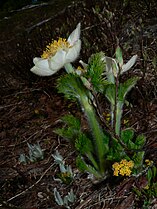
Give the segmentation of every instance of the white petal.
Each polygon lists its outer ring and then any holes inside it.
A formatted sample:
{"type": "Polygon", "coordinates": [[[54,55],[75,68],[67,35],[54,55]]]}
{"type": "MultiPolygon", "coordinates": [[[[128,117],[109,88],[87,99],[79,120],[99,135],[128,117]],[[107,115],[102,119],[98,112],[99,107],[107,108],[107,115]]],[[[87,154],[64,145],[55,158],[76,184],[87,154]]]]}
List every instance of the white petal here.
{"type": "Polygon", "coordinates": [[[56,56],[51,57],[49,60],[49,64],[50,68],[54,73],[56,72],[64,66],[65,62],[65,58],[66,52],[63,50],[58,51],[55,55],[56,56]]]}
{"type": "Polygon", "coordinates": [[[118,77],[117,76],[119,70],[116,60],[110,57],[105,56],[102,60],[104,60],[105,63],[106,61],[106,70],[105,68],[106,72],[106,75],[108,79],[108,81],[114,83],[114,77],[118,77]]]}
{"type": "Polygon", "coordinates": [[[73,62],[78,58],[81,48],[81,40],[78,40],[74,46],[70,48],[69,49],[66,55],[66,59],[65,62],[68,63],[73,62]]]}
{"type": "Polygon", "coordinates": [[[46,59],[35,57],[33,60],[33,61],[35,65],[32,69],[31,67],[31,71],[36,74],[40,76],[49,76],[53,74],[53,73],[49,67],[48,60],[46,59]]]}
{"type": "Polygon", "coordinates": [[[43,60],[43,58],[37,57],[36,56],[33,60],[33,63],[36,65],[39,61],[43,60]]]}
{"type": "Polygon", "coordinates": [[[70,46],[73,46],[75,42],[79,40],[80,36],[80,30],[81,24],[79,23],[76,28],[70,35],[68,38],[68,40],[67,40],[70,44],[70,46]]]}
{"type": "Polygon", "coordinates": [[[30,69],[30,71],[37,75],[42,76],[51,76],[53,73],[54,72],[49,69],[44,69],[44,70],[41,68],[39,68],[35,66],[34,67],[30,69]]]}
{"type": "Polygon", "coordinates": [[[37,60],[34,59],[35,66],[38,66],[36,67],[43,69],[47,69],[45,70],[49,69],[48,59],[46,59],[38,58],[38,60],[36,59],[37,60]]]}
{"type": "Polygon", "coordinates": [[[137,55],[134,55],[127,63],[122,66],[122,69],[121,74],[129,70],[135,63],[137,59],[137,55]]]}

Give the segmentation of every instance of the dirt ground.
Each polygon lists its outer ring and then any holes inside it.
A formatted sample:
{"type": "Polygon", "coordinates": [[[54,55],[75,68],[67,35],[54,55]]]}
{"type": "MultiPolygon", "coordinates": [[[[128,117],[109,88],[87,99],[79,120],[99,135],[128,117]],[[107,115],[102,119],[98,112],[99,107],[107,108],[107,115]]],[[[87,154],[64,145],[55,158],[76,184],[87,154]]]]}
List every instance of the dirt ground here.
{"type": "MultiPolygon", "coordinates": [[[[61,196],[65,196],[72,188],[77,199],[70,209],[107,209],[112,208],[119,209],[148,208],[153,209],[157,208],[157,197],[150,198],[148,206],[146,203],[146,195],[138,196],[132,189],[136,187],[141,191],[147,184],[145,173],[137,178],[133,177],[125,178],[115,178],[112,176],[108,179],[98,184],[94,184],[88,179],[88,175],[79,171],[76,166],[75,161],[76,153],[72,146],[64,139],[57,136],[53,131],[56,127],[60,127],[60,117],[68,113],[77,114],[81,115],[81,111],[75,103],[64,99],[63,95],[59,94],[55,86],[57,78],[65,71],[62,70],[53,77],[45,78],[39,78],[31,74],[29,71],[35,52],[39,54],[43,43],[36,49],[27,49],[25,54],[25,50],[17,52],[17,48],[13,48],[13,51],[8,60],[6,54],[1,61],[1,76],[3,75],[1,82],[2,86],[1,90],[0,111],[0,208],[7,209],[57,209],[65,207],[58,206],[54,199],[53,190],[55,187],[60,192],[61,196]],[[71,165],[72,169],[75,174],[74,180],[68,185],[58,182],[55,179],[59,171],[58,165],[54,164],[54,160],[52,156],[57,149],[65,160],[67,165],[71,165]],[[29,150],[27,143],[31,144],[35,144],[39,143],[44,153],[44,159],[34,163],[23,164],[19,162],[20,153],[28,155],[29,150]],[[16,59],[21,52],[22,56],[20,61],[16,59]],[[16,53],[15,57],[12,56],[16,53]]],[[[146,158],[154,161],[157,167],[157,87],[156,83],[157,77],[157,52],[156,48],[157,40],[157,19],[154,20],[154,16],[157,12],[154,8],[153,3],[149,5],[142,4],[140,9],[143,8],[140,13],[137,5],[131,4],[130,9],[126,8],[120,11],[116,5],[110,5],[115,14],[112,27],[106,28],[109,23],[105,19],[106,15],[103,10],[106,6],[102,3],[99,5],[98,1],[92,1],[94,5],[89,5],[89,1],[82,3],[71,6],[60,15],[66,15],[65,25],[69,23],[69,19],[75,12],[77,8],[78,13],[74,15],[73,25],[83,17],[82,28],[83,46],[81,58],[87,59],[88,55],[104,48],[109,56],[114,55],[113,51],[116,44],[115,39],[118,35],[127,57],[137,53],[138,57],[137,63],[132,73],[140,76],[140,80],[135,88],[129,93],[128,100],[132,106],[125,107],[123,119],[129,120],[129,125],[135,129],[137,133],[144,133],[147,139],[144,149],[146,158]],[[139,25],[134,23],[135,18],[139,19],[141,17],[143,21],[143,35],[139,25]],[[91,12],[91,8],[98,8],[98,13],[91,12]],[[119,31],[117,25],[119,21],[123,23],[119,31]],[[130,35],[130,30],[133,30],[133,25],[135,34],[130,35]],[[118,20],[127,13],[125,19],[118,20]],[[156,58],[156,64],[153,65],[153,58],[156,58]],[[118,15],[123,12],[119,18],[118,15]],[[104,37],[108,37],[107,41],[104,37]]],[[[28,43],[22,37],[20,44],[23,44],[20,49],[28,43]]],[[[46,37],[45,40],[50,40],[47,36],[47,30],[41,34],[46,37]]],[[[30,34],[32,43],[33,43],[35,35],[30,34]]],[[[34,48],[40,42],[36,42],[33,46],[34,48]]],[[[67,30],[64,26],[62,33],[67,30]]],[[[106,106],[108,102],[102,101],[106,106]]]]}

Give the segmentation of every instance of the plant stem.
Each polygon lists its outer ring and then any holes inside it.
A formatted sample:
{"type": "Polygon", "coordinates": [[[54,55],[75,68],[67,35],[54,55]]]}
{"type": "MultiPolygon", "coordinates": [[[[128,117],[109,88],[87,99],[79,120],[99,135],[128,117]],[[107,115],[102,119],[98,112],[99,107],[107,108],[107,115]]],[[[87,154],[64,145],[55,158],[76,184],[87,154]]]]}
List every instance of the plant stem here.
{"type": "Polygon", "coordinates": [[[87,154],[88,159],[92,162],[92,163],[95,168],[96,169],[97,169],[98,171],[99,167],[91,152],[90,152],[88,153],[87,154]]]}
{"type": "Polygon", "coordinates": [[[117,130],[116,124],[117,126],[117,106],[118,100],[117,102],[118,98],[118,94],[119,80],[119,76],[117,75],[115,87],[115,94],[114,109],[114,126],[113,124],[116,135],[120,136],[119,135],[118,133],[117,135],[116,128],[117,130]]]}
{"type": "Polygon", "coordinates": [[[74,72],[74,68],[72,67],[71,63],[66,63],[64,66],[65,69],[68,74],[71,73],[73,73],[74,72]]]}
{"type": "Polygon", "coordinates": [[[103,175],[104,171],[104,156],[108,151],[108,143],[107,138],[104,134],[101,127],[100,126],[96,118],[96,116],[93,107],[90,105],[88,97],[85,97],[81,98],[81,105],[83,106],[85,113],[87,117],[88,122],[94,138],[95,139],[95,143],[98,155],[100,171],[103,175]]]}
{"type": "Polygon", "coordinates": [[[117,136],[120,136],[121,123],[121,119],[123,111],[123,102],[122,101],[118,101],[116,107],[116,121],[115,128],[115,132],[117,136]]]}

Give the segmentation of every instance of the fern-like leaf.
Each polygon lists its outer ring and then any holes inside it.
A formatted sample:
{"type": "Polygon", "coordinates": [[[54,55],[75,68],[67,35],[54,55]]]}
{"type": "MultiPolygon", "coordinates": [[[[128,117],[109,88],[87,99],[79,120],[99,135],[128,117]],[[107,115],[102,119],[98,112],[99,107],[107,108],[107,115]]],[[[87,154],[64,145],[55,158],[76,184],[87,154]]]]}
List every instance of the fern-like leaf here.
{"type": "Polygon", "coordinates": [[[62,117],[61,120],[66,126],[62,128],[58,128],[54,130],[55,133],[64,138],[68,140],[73,143],[74,143],[74,140],[79,137],[81,127],[80,120],[72,115],[66,115],[62,117]]]}
{"type": "Polygon", "coordinates": [[[75,101],[78,100],[80,101],[80,98],[88,95],[88,91],[84,85],[83,84],[81,79],[80,78],[77,74],[67,74],[62,76],[58,79],[57,86],[59,93],[63,93],[67,99],[71,99],[75,101]]]}
{"type": "Polygon", "coordinates": [[[104,55],[101,51],[100,53],[93,54],[89,59],[87,69],[87,78],[91,80],[90,81],[93,87],[96,92],[103,92],[103,91],[105,87],[108,83],[103,76],[103,74],[105,67],[105,62],[103,60],[104,55]]]}
{"type": "Polygon", "coordinates": [[[93,145],[91,141],[84,133],[80,133],[76,141],[75,142],[75,147],[79,152],[79,153],[84,155],[86,154],[94,151],[93,149],[93,145]]]}
{"type": "Polygon", "coordinates": [[[139,79],[140,78],[136,76],[136,77],[131,78],[125,81],[124,83],[120,84],[118,91],[118,97],[119,101],[123,101],[123,103],[127,94],[136,84],[139,79]]]}

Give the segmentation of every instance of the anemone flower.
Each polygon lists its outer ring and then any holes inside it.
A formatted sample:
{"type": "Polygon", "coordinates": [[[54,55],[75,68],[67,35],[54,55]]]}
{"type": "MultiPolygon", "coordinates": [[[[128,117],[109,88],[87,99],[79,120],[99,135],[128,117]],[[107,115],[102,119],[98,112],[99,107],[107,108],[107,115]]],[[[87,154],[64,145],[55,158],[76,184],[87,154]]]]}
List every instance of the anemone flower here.
{"type": "Polygon", "coordinates": [[[46,49],[41,56],[42,57],[35,57],[33,60],[33,64],[34,62],[35,66],[31,68],[31,72],[32,72],[37,75],[42,76],[51,76],[67,64],[73,62],[78,58],[80,51],[81,47],[80,32],[80,23],[79,23],[76,28],[70,35],[67,40],[62,38],[59,38],[58,41],[55,40],[46,47],[46,49]]]}

